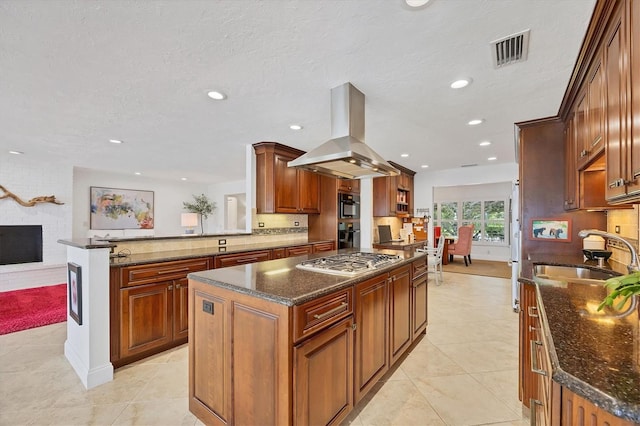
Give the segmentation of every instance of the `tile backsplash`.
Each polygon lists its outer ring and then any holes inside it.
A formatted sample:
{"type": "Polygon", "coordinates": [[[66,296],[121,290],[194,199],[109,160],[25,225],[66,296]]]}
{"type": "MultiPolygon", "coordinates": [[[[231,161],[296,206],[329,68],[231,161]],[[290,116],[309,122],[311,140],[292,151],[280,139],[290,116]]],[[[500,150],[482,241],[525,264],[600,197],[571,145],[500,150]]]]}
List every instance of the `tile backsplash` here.
{"type": "MultiPolygon", "coordinates": [[[[607,232],[616,234],[632,243],[638,249],[639,234],[638,236],[640,216],[639,213],[640,209],[638,205],[634,205],[634,209],[616,210],[611,210],[607,212],[607,232]],[[619,232],[616,232],[616,227],[619,227],[619,232]]],[[[612,259],[625,264],[630,263],[630,254],[626,248],[621,248],[624,246],[614,241],[607,245],[607,250],[612,250],[612,259]]]]}

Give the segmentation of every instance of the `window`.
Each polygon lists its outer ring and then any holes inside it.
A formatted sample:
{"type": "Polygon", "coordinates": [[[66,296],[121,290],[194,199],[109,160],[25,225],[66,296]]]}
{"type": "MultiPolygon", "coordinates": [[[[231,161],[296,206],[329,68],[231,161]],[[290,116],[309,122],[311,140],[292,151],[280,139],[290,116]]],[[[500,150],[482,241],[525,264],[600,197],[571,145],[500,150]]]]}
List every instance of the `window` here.
{"type": "Polygon", "coordinates": [[[434,215],[434,226],[440,226],[442,230],[442,235],[450,237],[457,237],[457,231],[459,226],[473,224],[474,228],[473,241],[483,244],[508,245],[506,238],[508,223],[507,224],[508,211],[507,213],[508,203],[504,200],[488,200],[484,201],[474,200],[462,200],[460,201],[435,203],[433,207],[434,215]]]}

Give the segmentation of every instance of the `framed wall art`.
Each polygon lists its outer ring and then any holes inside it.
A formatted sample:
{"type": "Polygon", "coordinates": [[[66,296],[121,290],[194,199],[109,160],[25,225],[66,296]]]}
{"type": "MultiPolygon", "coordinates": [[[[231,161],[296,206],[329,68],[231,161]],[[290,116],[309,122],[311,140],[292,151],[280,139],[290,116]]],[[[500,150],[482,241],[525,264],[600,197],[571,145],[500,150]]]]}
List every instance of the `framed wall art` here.
{"type": "Polygon", "coordinates": [[[531,238],[535,240],[542,240],[554,242],[571,242],[571,221],[568,219],[545,219],[532,219],[531,224],[531,238]]]}
{"type": "Polygon", "coordinates": [[[149,191],[122,189],[99,187],[90,187],[90,221],[91,229],[101,230],[130,229],[154,229],[154,191],[149,191]]]}
{"type": "Polygon", "coordinates": [[[68,263],[68,294],[69,306],[68,311],[70,316],[80,325],[82,325],[82,289],[81,266],[74,263],[68,263]]]}

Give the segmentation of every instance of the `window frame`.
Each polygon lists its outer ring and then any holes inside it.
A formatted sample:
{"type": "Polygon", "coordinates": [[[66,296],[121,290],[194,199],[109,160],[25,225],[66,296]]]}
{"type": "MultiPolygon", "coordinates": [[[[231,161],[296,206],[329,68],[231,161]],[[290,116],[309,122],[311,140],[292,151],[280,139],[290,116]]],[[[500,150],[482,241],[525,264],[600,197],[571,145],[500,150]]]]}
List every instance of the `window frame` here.
{"type": "MultiPolygon", "coordinates": [[[[509,247],[511,243],[511,227],[509,211],[510,207],[508,198],[492,198],[474,199],[442,200],[437,202],[433,202],[433,210],[434,214],[433,221],[433,226],[440,226],[442,230],[442,235],[456,238],[458,227],[472,223],[477,227],[478,222],[480,225],[481,239],[473,241],[473,245],[503,247],[509,247]],[[504,206],[504,220],[486,219],[485,212],[485,202],[502,202],[504,206]],[[489,223],[504,223],[504,241],[486,241],[486,225],[489,223]],[[465,203],[481,203],[480,216],[480,220],[472,219],[463,219],[464,215],[463,207],[465,203]],[[453,219],[442,219],[442,204],[456,204],[456,211],[453,219]],[[443,221],[446,223],[457,223],[455,227],[456,232],[455,235],[447,235],[444,230],[443,221]]],[[[474,234],[478,229],[474,228],[474,234]]]]}

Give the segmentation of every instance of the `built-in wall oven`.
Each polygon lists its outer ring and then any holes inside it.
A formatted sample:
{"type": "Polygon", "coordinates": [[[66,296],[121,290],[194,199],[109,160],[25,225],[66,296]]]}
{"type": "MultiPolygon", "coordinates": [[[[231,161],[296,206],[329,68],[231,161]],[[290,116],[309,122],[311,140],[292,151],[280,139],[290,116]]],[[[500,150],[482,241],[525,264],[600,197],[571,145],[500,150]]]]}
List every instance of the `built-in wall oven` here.
{"type": "Polygon", "coordinates": [[[349,194],[343,193],[338,193],[338,219],[360,219],[360,199],[358,195],[349,194]]]}
{"type": "Polygon", "coordinates": [[[350,222],[338,222],[338,249],[351,248],[360,248],[360,226],[359,221],[352,221],[350,222]]]}

